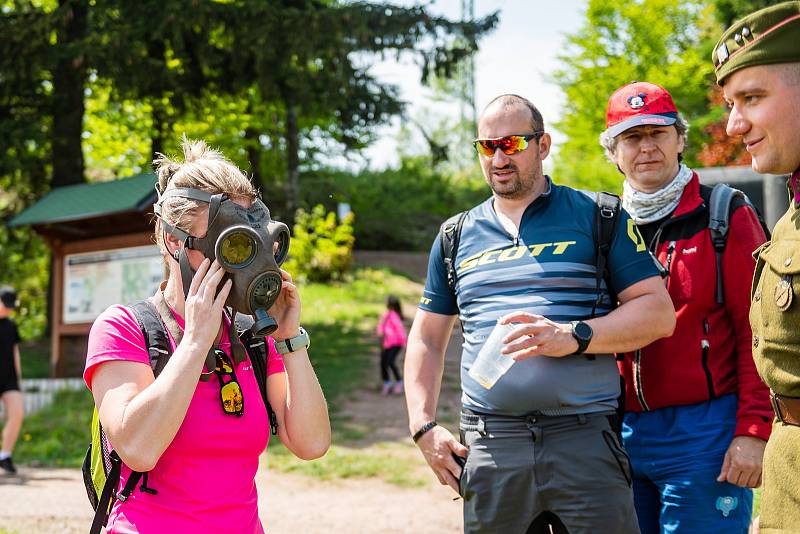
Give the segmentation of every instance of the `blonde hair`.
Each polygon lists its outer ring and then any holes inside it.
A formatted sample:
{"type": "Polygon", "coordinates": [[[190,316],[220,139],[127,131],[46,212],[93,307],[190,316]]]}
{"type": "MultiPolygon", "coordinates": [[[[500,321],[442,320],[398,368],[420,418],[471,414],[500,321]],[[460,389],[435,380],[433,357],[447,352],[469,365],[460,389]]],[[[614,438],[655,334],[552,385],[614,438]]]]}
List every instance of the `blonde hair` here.
{"type": "MultiPolygon", "coordinates": [[[[213,194],[225,193],[232,198],[243,198],[254,200],[258,193],[248,177],[219,151],[211,148],[203,140],[190,140],[184,135],[181,142],[183,154],[183,162],[179,162],[159,153],[153,163],[158,179],[157,187],[159,194],[175,188],[187,188],[198,189],[213,194]]],[[[205,203],[181,197],[171,197],[164,200],[161,206],[161,216],[170,224],[188,233],[193,222],[200,211],[207,206],[205,203]]],[[[163,238],[164,231],[160,219],[155,217],[155,240],[164,254],[168,253],[163,238]]]]}

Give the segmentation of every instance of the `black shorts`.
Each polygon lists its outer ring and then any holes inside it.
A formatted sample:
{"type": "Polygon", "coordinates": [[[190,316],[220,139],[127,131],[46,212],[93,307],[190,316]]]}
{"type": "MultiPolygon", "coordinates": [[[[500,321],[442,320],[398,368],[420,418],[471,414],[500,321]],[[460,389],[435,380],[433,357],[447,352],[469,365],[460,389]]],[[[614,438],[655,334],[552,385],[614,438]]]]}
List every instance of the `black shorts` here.
{"type": "Polygon", "coordinates": [[[0,381],[0,395],[2,395],[8,391],[20,391],[19,383],[15,380],[9,380],[5,381],[0,381]]]}

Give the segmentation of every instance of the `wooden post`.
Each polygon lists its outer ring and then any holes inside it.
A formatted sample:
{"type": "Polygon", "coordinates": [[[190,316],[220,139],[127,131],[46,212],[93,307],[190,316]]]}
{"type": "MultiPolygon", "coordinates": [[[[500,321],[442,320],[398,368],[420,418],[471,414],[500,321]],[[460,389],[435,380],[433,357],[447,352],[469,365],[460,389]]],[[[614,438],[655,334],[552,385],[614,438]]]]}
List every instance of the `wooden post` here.
{"type": "Polygon", "coordinates": [[[53,378],[59,375],[58,363],[59,363],[61,351],[61,322],[63,295],[63,255],[61,242],[55,238],[50,241],[53,257],[53,262],[52,266],[53,288],[51,316],[52,320],[51,329],[51,351],[49,377],[53,378]]]}

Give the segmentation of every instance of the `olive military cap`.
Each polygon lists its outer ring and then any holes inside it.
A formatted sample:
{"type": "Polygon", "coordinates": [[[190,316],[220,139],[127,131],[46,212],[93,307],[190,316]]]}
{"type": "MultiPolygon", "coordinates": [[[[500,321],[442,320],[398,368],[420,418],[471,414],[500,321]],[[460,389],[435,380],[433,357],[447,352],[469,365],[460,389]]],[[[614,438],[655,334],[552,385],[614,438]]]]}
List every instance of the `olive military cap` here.
{"type": "Polygon", "coordinates": [[[723,35],[712,51],[712,59],[718,84],[723,85],[726,77],[740,69],[757,65],[795,62],[800,61],[800,1],[789,1],[765,8],[749,15],[733,24],[723,35]]]}

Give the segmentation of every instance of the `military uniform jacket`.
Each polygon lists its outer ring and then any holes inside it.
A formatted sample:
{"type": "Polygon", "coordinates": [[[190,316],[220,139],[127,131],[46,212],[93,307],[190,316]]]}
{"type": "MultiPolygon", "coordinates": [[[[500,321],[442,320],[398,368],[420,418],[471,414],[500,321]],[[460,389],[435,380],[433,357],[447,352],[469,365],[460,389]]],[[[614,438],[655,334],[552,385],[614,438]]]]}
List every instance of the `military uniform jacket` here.
{"type": "Polygon", "coordinates": [[[751,301],[750,319],[753,332],[752,344],[754,357],[760,376],[773,391],[786,396],[800,397],[800,303],[798,299],[800,292],[800,215],[796,203],[792,202],[787,212],[776,224],[771,241],[764,244],[755,252],[756,266],[751,292],[751,301]]]}
{"type": "MultiPolygon", "coordinates": [[[[776,393],[787,396],[800,397],[800,213],[796,199],[774,228],[772,240],[755,251],[756,268],[751,291],[750,319],[753,333],[752,342],[754,359],[759,373],[767,385],[776,393]]],[[[800,525],[800,427],[775,421],[764,456],[760,527],[761,534],[798,532],[800,525]]]]}

